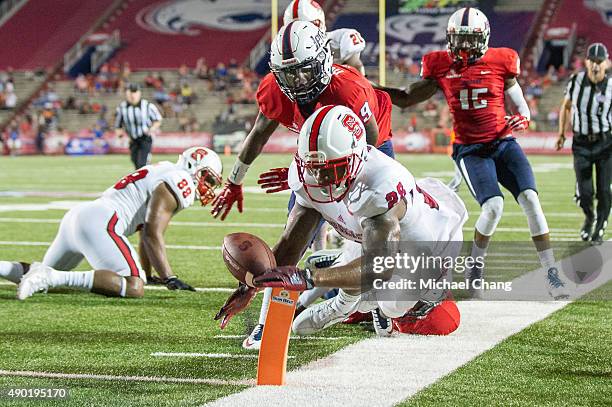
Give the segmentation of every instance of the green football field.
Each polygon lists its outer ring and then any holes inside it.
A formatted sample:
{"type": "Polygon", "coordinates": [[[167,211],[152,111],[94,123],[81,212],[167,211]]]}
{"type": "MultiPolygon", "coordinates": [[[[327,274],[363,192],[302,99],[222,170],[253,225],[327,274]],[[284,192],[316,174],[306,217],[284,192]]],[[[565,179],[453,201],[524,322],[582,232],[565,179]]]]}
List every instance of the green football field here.
{"type": "MultiPolygon", "coordinates": [[[[246,180],[245,209],[241,215],[235,209],[224,223],[211,218],[208,208],[194,207],[177,214],[166,234],[170,264],[181,279],[203,290],[196,292],[174,292],[163,289],[148,289],[142,300],[111,299],[73,290],[52,290],[19,303],[15,298],[15,286],[0,280],[0,394],[10,388],[69,388],[70,399],[54,401],[12,401],[1,394],[0,405],[117,406],[197,406],[252,386],[257,366],[256,353],[244,351],[239,344],[257,322],[260,295],[246,313],[235,318],[222,332],[213,317],[237,283],[224,267],[220,247],[224,234],[241,231],[257,234],[272,246],[282,230],[286,216],[287,194],[266,195],[256,191],[256,176],[265,169],[287,165],[291,157],[282,155],[264,155],[255,162],[246,180]],[[153,356],[158,352],[199,354],[181,357],[153,356]]],[[[426,406],[455,405],[610,405],[612,398],[612,304],[606,300],[612,293],[611,282],[589,296],[569,305],[545,319],[512,336],[405,401],[402,405],[426,406]]],[[[0,260],[39,261],[54,237],[63,214],[76,201],[89,200],[133,169],[126,156],[0,158],[0,260]]],[[[570,157],[531,157],[542,202],[555,242],[576,242],[583,217],[572,201],[574,178],[570,157]]],[[[310,339],[292,340],[289,347],[289,371],[374,335],[362,326],[337,325],[310,339]]],[[[398,159],[418,177],[433,176],[448,181],[454,172],[450,158],[438,155],[404,155],[398,159]]],[[[529,241],[527,222],[512,196],[506,193],[505,212],[494,241],[529,241]]],[[[479,208],[463,184],[459,192],[471,214],[464,233],[469,241],[479,208]]],[[[225,168],[230,169],[235,157],[223,157],[225,168]]],[[[77,269],[86,270],[90,267],[83,262],[77,269]]],[[[176,157],[155,156],[154,161],[176,157]]]]}

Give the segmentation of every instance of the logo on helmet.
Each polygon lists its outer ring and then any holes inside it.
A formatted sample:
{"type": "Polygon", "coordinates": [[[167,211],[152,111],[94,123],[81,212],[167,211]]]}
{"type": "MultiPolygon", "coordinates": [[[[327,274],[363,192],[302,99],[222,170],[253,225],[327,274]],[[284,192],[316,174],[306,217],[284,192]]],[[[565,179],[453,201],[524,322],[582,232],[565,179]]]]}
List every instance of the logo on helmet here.
{"type": "Polygon", "coordinates": [[[193,152],[192,151],[191,158],[195,160],[200,160],[208,154],[208,153],[205,149],[199,148],[198,149],[193,152]]]}
{"type": "Polygon", "coordinates": [[[352,133],[356,140],[360,140],[364,133],[362,127],[356,122],[355,117],[349,114],[346,114],[342,120],[342,123],[344,127],[345,127],[352,133]]]}

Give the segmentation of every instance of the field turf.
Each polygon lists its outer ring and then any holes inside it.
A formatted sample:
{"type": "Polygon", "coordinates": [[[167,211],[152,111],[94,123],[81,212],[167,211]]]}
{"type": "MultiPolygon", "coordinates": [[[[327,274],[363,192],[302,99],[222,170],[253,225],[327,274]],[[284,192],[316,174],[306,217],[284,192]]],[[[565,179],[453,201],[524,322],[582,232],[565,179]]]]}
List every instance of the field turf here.
{"type": "MultiPolygon", "coordinates": [[[[235,318],[223,332],[212,318],[230,293],[222,291],[176,292],[148,289],[143,300],[110,299],[73,290],[53,290],[47,295],[39,294],[22,303],[15,300],[15,286],[0,281],[1,322],[0,335],[0,393],[10,387],[69,387],[71,399],[59,401],[12,401],[0,395],[0,405],[13,405],[195,406],[245,388],[256,373],[257,360],[239,346],[243,338],[257,322],[260,295],[245,314],[235,318]],[[8,376],[4,370],[117,376],[113,378],[49,378],[8,376]],[[154,357],[154,352],[186,352],[229,355],[233,357],[154,357]],[[165,382],[144,382],[119,378],[129,376],[164,378],[165,382]],[[211,379],[210,383],[176,383],[169,379],[211,379]]],[[[405,405],[605,405],[612,393],[612,342],[610,338],[612,304],[598,299],[574,303],[507,340],[408,400],[405,405]]],[[[55,235],[60,220],[72,201],[89,200],[132,169],[126,156],[0,158],[0,260],[39,261],[55,235]]],[[[268,195],[256,192],[256,177],[262,170],[288,164],[290,156],[268,154],[259,158],[247,176],[244,214],[234,210],[224,223],[211,218],[207,208],[194,207],[178,214],[166,234],[170,262],[176,274],[197,288],[235,288],[236,283],[224,267],[219,246],[225,233],[243,231],[256,234],[272,245],[281,232],[286,218],[287,194],[268,195]]],[[[540,194],[554,240],[561,242],[575,241],[582,217],[572,201],[574,178],[569,157],[530,157],[535,170],[540,194]]],[[[360,327],[340,325],[320,334],[331,339],[293,340],[289,350],[289,370],[327,355],[372,334],[360,327]]],[[[526,219],[510,194],[506,194],[505,214],[494,240],[529,242],[526,219]]],[[[409,155],[398,157],[417,177],[435,176],[449,181],[453,170],[451,161],[445,156],[409,155]]],[[[463,184],[460,193],[471,213],[465,232],[468,240],[477,217],[477,205],[463,184]]],[[[226,170],[230,168],[235,157],[223,157],[226,170]]],[[[610,298],[611,284],[600,289],[610,298]]],[[[77,269],[86,270],[90,267],[83,262],[77,269]]],[[[176,157],[155,156],[154,161],[176,157]]]]}

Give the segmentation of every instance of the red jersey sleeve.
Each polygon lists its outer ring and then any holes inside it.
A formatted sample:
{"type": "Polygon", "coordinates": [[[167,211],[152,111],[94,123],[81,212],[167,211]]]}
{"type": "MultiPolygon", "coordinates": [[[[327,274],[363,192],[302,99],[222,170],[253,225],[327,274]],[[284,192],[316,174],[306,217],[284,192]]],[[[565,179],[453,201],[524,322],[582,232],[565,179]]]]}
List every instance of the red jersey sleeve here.
{"type": "Polygon", "coordinates": [[[259,110],[269,119],[282,123],[286,121],[281,119],[286,116],[291,117],[293,116],[293,111],[291,102],[281,91],[277,84],[273,74],[269,73],[264,77],[259,86],[256,95],[257,102],[259,106],[259,110]]]}
{"type": "Polygon", "coordinates": [[[422,57],[421,63],[421,67],[420,76],[424,79],[430,78],[433,76],[432,73],[432,61],[431,54],[427,54],[422,57]]]}
{"type": "Polygon", "coordinates": [[[506,78],[515,77],[520,75],[520,60],[518,55],[516,51],[512,49],[508,48],[501,48],[500,50],[501,52],[500,59],[503,63],[504,71],[504,75],[506,78]]]}

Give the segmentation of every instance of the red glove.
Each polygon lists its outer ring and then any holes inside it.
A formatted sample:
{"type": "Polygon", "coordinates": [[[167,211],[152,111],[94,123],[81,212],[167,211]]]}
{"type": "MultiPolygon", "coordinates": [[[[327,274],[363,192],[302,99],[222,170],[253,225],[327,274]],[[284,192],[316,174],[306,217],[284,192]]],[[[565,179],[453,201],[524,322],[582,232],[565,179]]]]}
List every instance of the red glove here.
{"type": "Polygon", "coordinates": [[[258,182],[262,189],[266,190],[266,193],[274,193],[290,189],[289,188],[288,181],[288,176],[289,168],[273,168],[267,172],[260,174],[258,182]]]}
{"type": "Polygon", "coordinates": [[[295,266],[280,266],[269,270],[253,279],[253,284],[258,287],[281,287],[293,291],[304,291],[310,289],[314,286],[310,270],[308,269],[300,269],[295,266]]]}
{"type": "Polygon", "coordinates": [[[240,284],[239,288],[231,295],[213,319],[216,320],[221,319],[220,328],[224,329],[232,317],[240,312],[248,306],[258,291],[256,288],[249,287],[244,284],[240,284]]]}
{"type": "Polygon", "coordinates": [[[242,213],[243,209],[243,199],[242,186],[234,184],[228,180],[223,189],[216,197],[212,203],[213,207],[211,211],[212,216],[216,218],[221,214],[221,221],[225,220],[234,203],[237,202],[237,207],[239,212],[242,213]]]}
{"type": "Polygon", "coordinates": [[[525,117],[519,114],[509,116],[505,116],[506,124],[510,129],[514,131],[518,131],[525,130],[529,128],[529,120],[525,117]]]}

